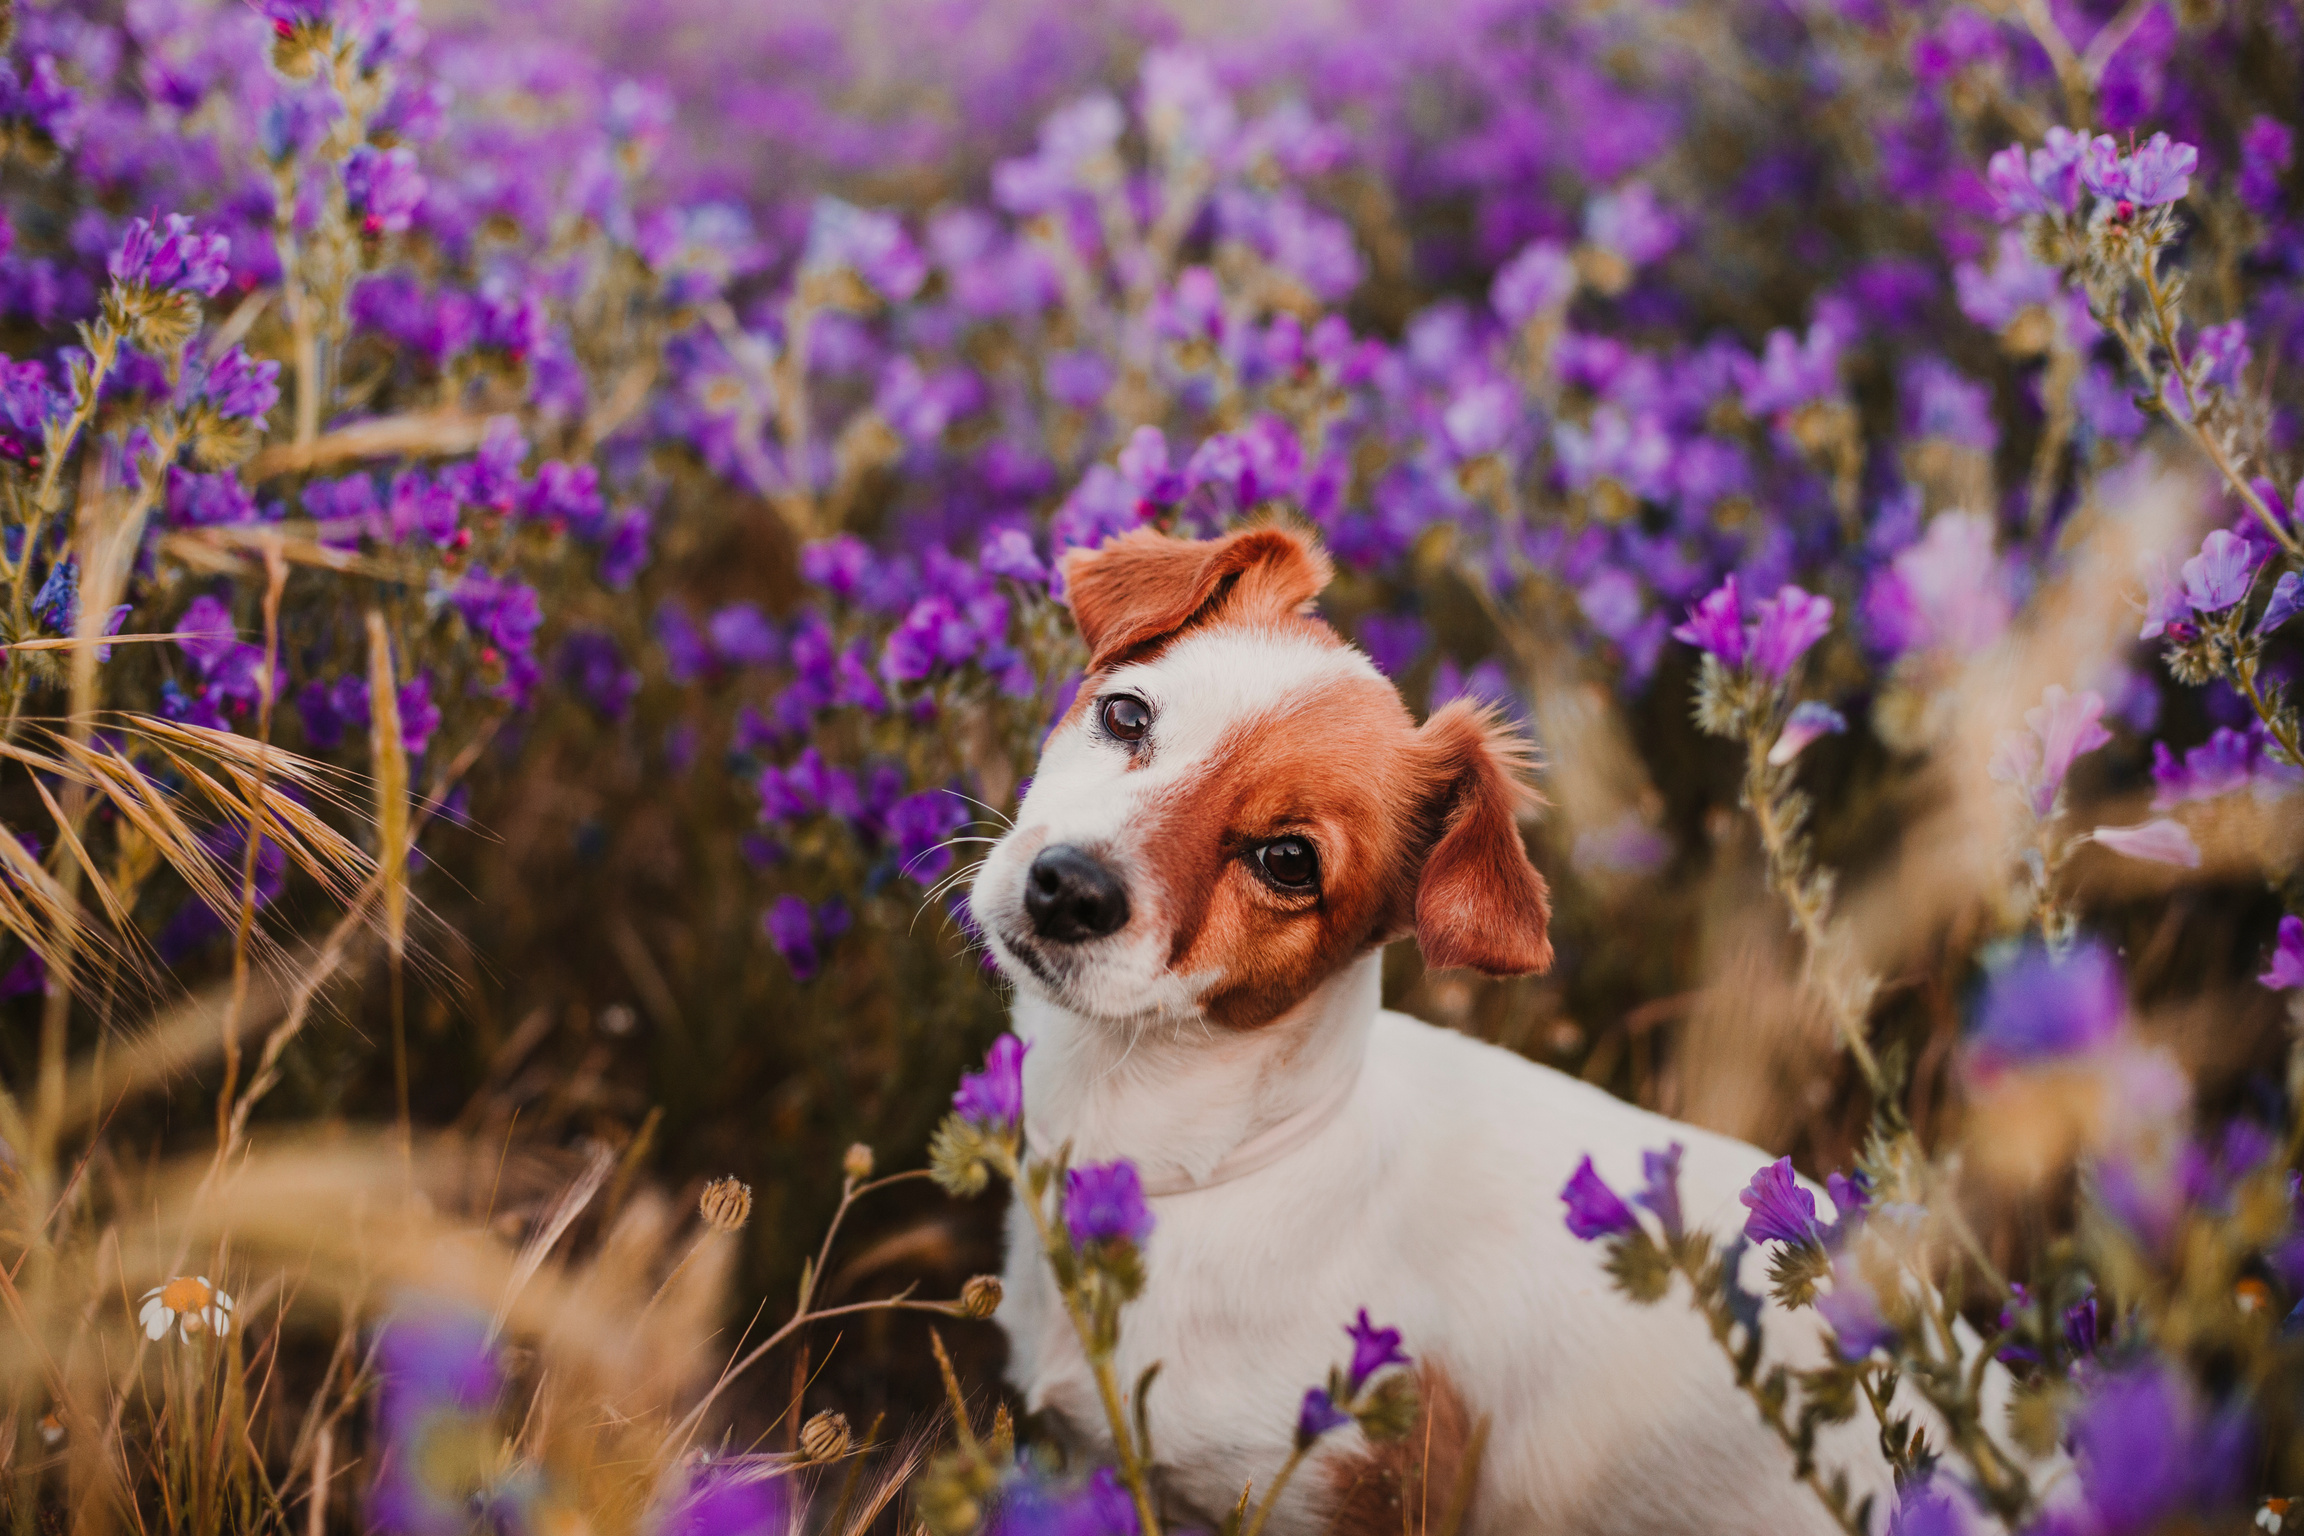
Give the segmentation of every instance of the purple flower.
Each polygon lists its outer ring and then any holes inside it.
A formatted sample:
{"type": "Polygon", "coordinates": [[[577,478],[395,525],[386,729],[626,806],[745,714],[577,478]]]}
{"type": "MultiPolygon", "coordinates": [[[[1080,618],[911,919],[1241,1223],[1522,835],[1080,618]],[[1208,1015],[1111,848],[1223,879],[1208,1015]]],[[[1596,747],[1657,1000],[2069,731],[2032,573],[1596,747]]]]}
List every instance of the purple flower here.
{"type": "Polygon", "coordinates": [[[37,361],[18,362],[0,357],[0,457],[36,469],[46,451],[45,434],[47,426],[69,414],[70,400],[49,384],[47,366],[37,361]]]}
{"type": "Polygon", "coordinates": [[[2049,817],[2075,758],[2110,743],[2111,735],[2099,722],[2105,705],[2101,696],[2093,691],[2072,695],[2060,685],[2049,685],[2041,704],[2027,711],[2024,718],[2030,734],[2006,733],[1997,747],[1989,770],[1993,779],[2018,787],[2035,817],[2049,817]]]}
{"type": "Polygon", "coordinates": [[[771,621],[753,604],[738,602],[719,608],[708,618],[706,626],[712,649],[723,662],[736,666],[771,666],[783,658],[782,638],[771,621]]]}
{"type": "Polygon", "coordinates": [[[788,1526],[785,1492],[789,1479],[771,1474],[774,1469],[763,1467],[761,1476],[749,1477],[716,1467],[699,1470],[656,1528],[656,1536],[779,1536],[788,1526]]]}
{"type": "Polygon", "coordinates": [[[1721,585],[1690,608],[1687,622],[1672,630],[1673,636],[1714,656],[1725,666],[1733,669],[1741,666],[1745,658],[1747,641],[1735,576],[1731,574],[1724,579],[1721,585]]]}
{"type": "Polygon", "coordinates": [[[1351,1416],[1336,1404],[1326,1389],[1314,1387],[1307,1389],[1302,1400],[1296,1432],[1296,1443],[1300,1446],[1308,1446],[1330,1431],[1350,1422],[1351,1416]]]}
{"type": "Polygon", "coordinates": [[[2276,214],[2283,200],[2282,177],[2292,161],[2294,144],[2291,128],[2274,117],[2260,116],[2253,119],[2241,137],[2241,167],[2238,190],[2243,203],[2262,218],[2276,214]]]}
{"type": "Polygon", "coordinates": [[[1050,574],[1036,553],[1030,532],[1019,528],[1007,528],[988,536],[980,548],[978,562],[980,569],[988,576],[1003,577],[1031,586],[1045,585],[1050,574]]]}
{"type": "Polygon", "coordinates": [[[1633,1212],[1595,1170],[1588,1154],[1581,1161],[1561,1191],[1561,1197],[1567,1207],[1566,1223],[1570,1232],[1580,1240],[1590,1242],[1606,1237],[1638,1231],[1639,1223],[1633,1212]]]}
{"type": "Polygon", "coordinates": [[[2223,324],[2202,328],[2196,339],[2192,359],[2193,365],[2200,370],[2200,381],[2204,386],[2232,390],[2239,389],[2252,355],[2244,320],[2233,320],[2223,324]]]}
{"type": "Polygon", "coordinates": [[[1108,1163],[1084,1165],[1067,1170],[1065,1198],[1066,1222],[1074,1244],[1085,1246],[1103,1243],[1141,1244],[1149,1235],[1154,1223],[1135,1164],[1125,1159],[1108,1163]]]}
{"type": "Polygon", "coordinates": [[[1836,1347],[1843,1358],[1852,1362],[1863,1358],[1876,1349],[1888,1347],[1896,1340],[1896,1331],[1884,1318],[1876,1292],[1848,1257],[1835,1258],[1831,1268],[1831,1289],[1818,1295],[1815,1303],[1818,1313],[1833,1331],[1836,1347]]]}
{"type": "Polygon", "coordinates": [[[403,144],[386,150],[365,143],[354,149],[343,167],[343,184],[349,211],[365,235],[373,238],[407,231],[426,193],[426,178],[417,170],[415,152],[403,144]]]}
{"type": "Polygon", "coordinates": [[[2031,947],[1989,979],[1978,1012],[1977,1025],[1969,1043],[1971,1061],[1981,1070],[2068,1056],[2097,1049],[2113,1039],[2126,1012],[2125,988],[2116,959],[2102,944],[2084,940],[2060,959],[2039,946],[2031,947]]]}
{"type": "Polygon", "coordinates": [[[2210,1420],[2189,1384],[2166,1362],[2150,1361],[2101,1377],[2074,1417],[2072,1437],[2080,1484],[2104,1536],[2128,1536],[2157,1528],[2165,1517],[2181,1512],[2202,1517],[2234,1498],[2250,1438],[2245,1420],[2233,1417],[2210,1420]]]}
{"type": "Polygon", "coordinates": [[[79,597],[78,567],[74,559],[67,557],[54,563],[32,600],[31,609],[34,617],[51,630],[64,635],[72,634],[77,624],[79,597]]]}
{"type": "Polygon", "coordinates": [[[1751,662],[1759,676],[1781,681],[1829,629],[1834,607],[1828,598],[1812,595],[1794,585],[1785,585],[1775,598],[1757,604],[1757,619],[1750,641],[1751,662]]]}
{"type": "Polygon", "coordinates": [[[639,670],[627,663],[614,637],[603,631],[586,629],[570,633],[561,644],[558,661],[559,676],[607,720],[621,719],[642,681],[639,670]]]}
{"type": "Polygon", "coordinates": [[[763,916],[763,929],[778,952],[786,961],[795,979],[805,981],[814,977],[819,967],[815,917],[808,903],[797,895],[786,893],[778,897],[763,916]]]}
{"type": "Polygon", "coordinates": [[[2260,635],[2268,635],[2282,626],[2300,610],[2304,610],[2304,577],[2293,571],[2282,574],[2273,588],[2271,596],[2256,631],[2260,635]]]}
{"type": "Polygon", "coordinates": [[[965,802],[959,796],[941,789],[929,789],[901,799],[888,810],[887,825],[890,838],[896,843],[899,872],[923,885],[932,885],[950,867],[954,856],[948,838],[966,822],[965,802]]]}
{"type": "Polygon", "coordinates": [[[2274,990],[2283,990],[2304,987],[2304,920],[2294,915],[2285,915],[2279,924],[2276,942],[2266,971],[2257,976],[2261,985],[2274,990]]]}
{"type": "Polygon", "coordinates": [[[2217,529],[2207,534],[2199,553],[2184,562],[2182,569],[2185,599],[2193,612],[2205,616],[2234,606],[2246,599],[2254,572],[2255,554],[2252,544],[2227,530],[2217,529]]]}
{"type": "Polygon", "coordinates": [[[203,475],[172,465],[168,473],[166,493],[167,521],[174,527],[237,526],[261,520],[264,515],[240,475],[229,470],[203,475]]]}
{"type": "Polygon", "coordinates": [[[2167,818],[2159,818],[2133,827],[2099,827],[2089,834],[2091,840],[2127,857],[2188,868],[2198,868],[2203,856],[2188,829],[2180,822],[2167,818]]]}
{"type": "Polygon", "coordinates": [[[1576,290],[1578,280],[1574,263],[1567,250],[1555,241],[1540,240],[1529,245],[1497,272],[1490,289],[1490,301],[1498,316],[1509,324],[1517,326],[1566,304],[1576,290]]]}
{"type": "Polygon", "coordinates": [[[1843,734],[1847,729],[1846,719],[1834,708],[1818,701],[1805,701],[1794,708],[1768,755],[1769,763],[1780,766],[1790,763],[1813,741],[1824,734],[1843,734]]]}
{"type": "Polygon", "coordinates": [[[2173,143],[2166,133],[2156,133],[2145,145],[2135,151],[2125,162],[2126,191],[2107,193],[2115,197],[2124,195],[2143,207],[2164,205],[2183,199],[2189,191],[2189,178],[2198,165],[2198,151],[2193,145],[2173,143]]]}
{"type": "Polygon", "coordinates": [[[273,361],[253,362],[242,347],[234,345],[211,365],[201,385],[201,396],[220,418],[262,421],[278,402],[280,364],[273,361]]]}
{"type": "Polygon", "coordinates": [[[228,281],[230,242],[223,234],[199,234],[188,217],[172,213],[158,223],[140,217],[132,220],[127,233],[107,265],[111,276],[124,286],[155,291],[181,291],[205,297],[215,295],[228,281]]]}
{"type": "Polygon", "coordinates": [[[450,1536],[469,1529],[472,1499],[482,1490],[465,1457],[439,1455],[438,1448],[464,1438],[475,1450],[499,1437],[491,1415],[500,1386],[500,1374],[486,1318],[460,1309],[405,1308],[384,1322],[377,1339],[379,1468],[365,1511],[369,1525],[397,1536],[450,1536]]]}
{"type": "Polygon", "coordinates": [[[2117,200],[2130,198],[2130,168],[2121,155],[2117,142],[2108,135],[2098,135],[2087,142],[2079,161],[2081,180],[2090,191],[2103,198],[2117,200]]]}
{"type": "Polygon", "coordinates": [[[1022,1060],[1029,1047],[1013,1034],[1002,1034],[987,1051],[984,1068],[978,1073],[964,1075],[951,1103],[954,1113],[988,1131],[1013,1133],[1023,1118],[1022,1060]]]}
{"type": "MultiPolygon", "coordinates": [[[[1960,1490],[1945,1477],[1936,1476],[1904,1489],[1887,1530],[1887,1536],[1972,1536],[1981,1528],[1970,1516],[1970,1505],[1960,1490]]],[[[2032,1529],[2041,1536],[2047,1536],[2049,1524],[2045,1522],[2032,1529]]],[[[1818,1306],[1822,1312],[1826,1301],[1819,1299],[1818,1306]]]]}
{"type": "Polygon", "coordinates": [[[1354,1321],[1345,1328],[1353,1343],[1353,1352],[1348,1372],[1351,1393],[1356,1395],[1364,1384],[1378,1372],[1391,1366],[1411,1364],[1409,1356],[1400,1349],[1401,1335],[1398,1329],[1376,1327],[1371,1323],[1366,1308],[1360,1308],[1354,1321]]]}
{"type": "Polygon", "coordinates": [[[534,481],[519,498],[519,515],[536,522],[563,524],[583,538],[596,537],[606,519],[606,509],[599,487],[598,469],[591,465],[576,465],[553,459],[538,466],[534,481]]]}
{"type": "Polygon", "coordinates": [[[1749,1212],[1744,1228],[1745,1237],[1754,1242],[1777,1241],[1794,1244],[1816,1243],[1820,1229],[1814,1195],[1798,1184],[1788,1156],[1760,1169],[1738,1197],[1749,1212]]]}
{"type": "Polygon", "coordinates": [[[1372,662],[1388,677],[1399,677],[1409,670],[1422,655],[1430,642],[1430,629],[1414,615],[1377,612],[1364,616],[1358,626],[1358,637],[1362,648],[1372,662]]]}
{"type": "Polygon", "coordinates": [[[1663,1151],[1644,1150],[1642,1154],[1644,1184],[1633,1200],[1656,1216],[1668,1240],[1677,1240],[1683,1233],[1683,1215],[1677,1182],[1685,1146],[1676,1140],[1663,1151]]]}
{"type": "Polygon", "coordinates": [[[712,654],[703,636],[686,610],[677,603],[668,601],[656,611],[653,627],[659,646],[664,654],[667,672],[674,683],[684,684],[693,680],[712,668],[712,654]]]}
{"type": "Polygon", "coordinates": [[[1651,187],[1645,181],[1636,180],[1625,183],[1617,192],[1596,197],[1587,204],[1584,221],[1585,237],[1593,246],[1615,253],[1636,269],[1666,254],[1679,239],[1679,223],[1659,204],[1651,187]]]}
{"type": "Polygon", "coordinates": [[[442,715],[432,698],[431,675],[427,672],[421,672],[397,690],[395,697],[400,721],[403,747],[411,757],[422,756],[442,721],[442,715]]]}

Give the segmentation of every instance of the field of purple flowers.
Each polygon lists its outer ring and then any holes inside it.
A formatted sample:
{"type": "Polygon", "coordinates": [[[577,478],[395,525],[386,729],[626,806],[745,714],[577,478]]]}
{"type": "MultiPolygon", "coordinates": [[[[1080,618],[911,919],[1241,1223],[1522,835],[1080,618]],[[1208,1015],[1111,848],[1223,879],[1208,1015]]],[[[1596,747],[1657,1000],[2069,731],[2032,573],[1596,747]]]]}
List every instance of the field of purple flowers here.
{"type": "MultiPolygon", "coordinates": [[[[1838,1345],[1826,1369],[1769,1369],[1734,1254],[1682,1226],[1667,1147],[1641,1190],[1539,1189],[1638,1301],[1702,1309],[1787,1461],[1851,1532],[2279,1530],[2304,1474],[2304,728],[2293,698],[2304,653],[2304,13],[2275,0],[1267,0],[1223,21],[1138,0],[501,0],[0,0],[0,1383],[0,1493],[13,1532],[340,1530],[1152,1536],[1162,1517],[1113,1382],[1115,1468],[1060,1467],[997,1402],[996,1175],[1018,1181],[1104,1375],[1152,1229],[1130,1171],[1028,1164],[1000,991],[970,944],[964,880],[1079,680],[1060,558],[1145,524],[1190,535],[1277,515],[1317,529],[1342,573],[1321,606],[1423,710],[1471,694],[1527,723],[1550,805],[1525,831],[1560,903],[1550,976],[1481,983],[1387,956],[1386,1000],[1771,1150],[1746,1199],[1783,1303],[1816,1308],[1838,1345]],[[1858,1506],[1809,1452],[1819,1425],[1877,1417],[1901,1507],[1858,1506]],[[2014,1407],[1987,1408],[1976,1359],[2015,1373],[2014,1407]],[[1828,1225],[1793,1168],[1835,1191],[1828,1225]]],[[[1362,1314],[1298,1423],[1298,1462],[1332,1433],[1399,1434],[1414,1417],[1398,1337],[1362,1314]]]]}

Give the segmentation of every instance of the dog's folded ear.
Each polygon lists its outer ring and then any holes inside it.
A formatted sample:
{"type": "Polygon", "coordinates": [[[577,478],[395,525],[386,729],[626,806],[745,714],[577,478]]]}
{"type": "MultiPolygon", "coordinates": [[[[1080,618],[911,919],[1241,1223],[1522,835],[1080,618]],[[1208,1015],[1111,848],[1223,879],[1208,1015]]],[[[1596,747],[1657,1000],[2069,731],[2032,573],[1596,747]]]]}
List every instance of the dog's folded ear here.
{"type": "Polygon", "coordinates": [[[1307,535],[1279,526],[1262,526],[1203,541],[1180,540],[1146,529],[1132,531],[1094,550],[1073,550],[1064,563],[1065,584],[1077,627],[1091,652],[1090,670],[1103,670],[1139,647],[1216,616],[1273,621],[1295,612],[1325,587],[1332,573],[1328,558],[1307,535]]]}
{"type": "Polygon", "coordinates": [[[1525,779],[1529,753],[1523,741],[1496,714],[1459,699],[1437,710],[1418,733],[1440,823],[1438,835],[1423,863],[1415,894],[1415,932],[1427,966],[1437,969],[1467,967],[1495,976],[1538,973],[1551,966],[1548,889],[1529,859],[1517,825],[1517,810],[1534,796],[1525,779]]]}

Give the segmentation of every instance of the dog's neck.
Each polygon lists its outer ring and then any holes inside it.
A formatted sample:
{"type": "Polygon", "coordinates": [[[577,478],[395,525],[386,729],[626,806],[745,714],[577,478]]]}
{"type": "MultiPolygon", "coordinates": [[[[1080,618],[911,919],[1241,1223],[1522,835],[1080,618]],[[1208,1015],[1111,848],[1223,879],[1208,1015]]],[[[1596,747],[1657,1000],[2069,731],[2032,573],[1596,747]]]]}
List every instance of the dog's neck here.
{"type": "Polygon", "coordinates": [[[1381,950],[1350,963],[1282,1015],[1253,1030],[1232,1031],[1201,1024],[1155,1024],[1134,1028],[1083,1017],[1042,998],[1019,992],[1014,1009],[1014,1029],[1031,1047],[1023,1063],[1027,1132],[1036,1152],[1045,1157],[1069,1140],[1074,1163],[1134,1160],[1149,1192],[1166,1193],[1221,1182],[1244,1169],[1243,1161],[1283,1155],[1297,1137],[1310,1135],[1339,1106],[1358,1078],[1381,997],[1381,950]]]}

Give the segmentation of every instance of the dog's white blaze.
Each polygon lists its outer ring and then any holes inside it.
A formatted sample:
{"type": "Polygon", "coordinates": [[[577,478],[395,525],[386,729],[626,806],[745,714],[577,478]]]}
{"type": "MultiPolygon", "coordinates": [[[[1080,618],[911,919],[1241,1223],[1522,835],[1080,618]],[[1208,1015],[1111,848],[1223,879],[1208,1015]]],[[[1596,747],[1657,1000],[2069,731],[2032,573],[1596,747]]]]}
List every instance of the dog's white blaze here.
{"type": "MultiPolygon", "coordinates": [[[[1099,695],[1127,692],[1145,699],[1153,715],[1142,765],[1120,744],[1106,737],[1091,707],[1049,741],[1030,790],[1017,810],[1013,828],[989,854],[971,889],[971,906],[1001,961],[1014,960],[1003,936],[1028,934],[1022,890],[1029,862],[1042,848],[1069,843],[1092,851],[1118,873],[1127,887],[1132,910],[1126,930],[1083,951],[1062,1001],[1084,1012],[1112,1019],[1192,1016],[1198,994],[1215,978],[1178,976],[1166,968],[1173,938],[1162,906],[1157,849],[1141,846],[1145,810],[1166,792],[1190,782],[1234,729],[1339,681],[1383,679],[1361,652],[1288,632],[1226,628],[1188,635],[1151,661],[1120,668],[1097,683],[1099,695]]],[[[1024,970],[1011,962],[1003,967],[1013,977],[1024,970]]]]}

